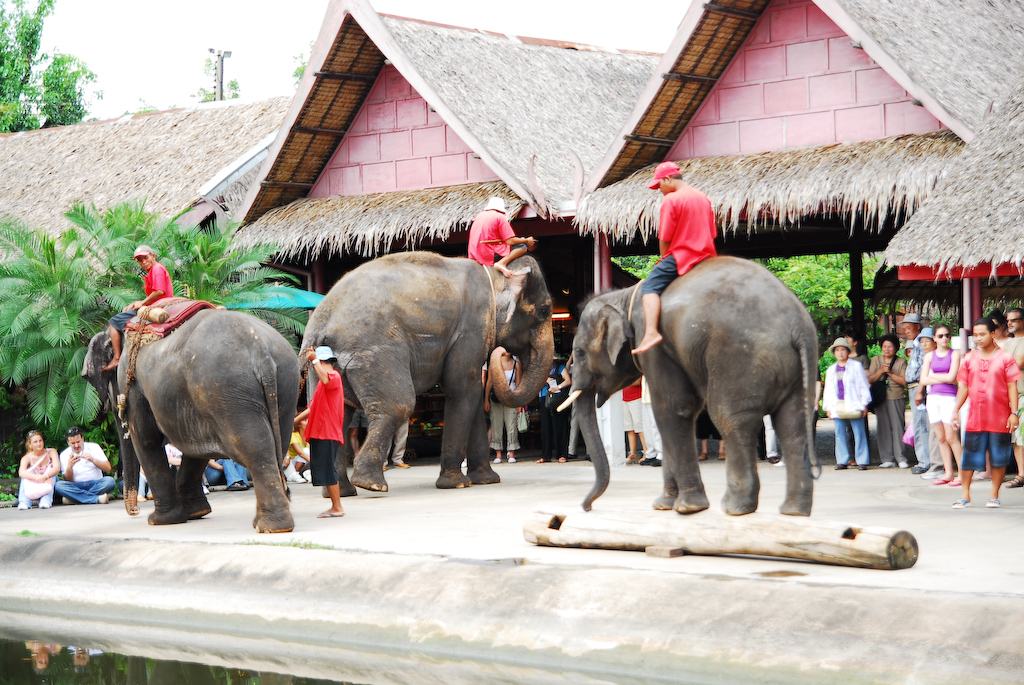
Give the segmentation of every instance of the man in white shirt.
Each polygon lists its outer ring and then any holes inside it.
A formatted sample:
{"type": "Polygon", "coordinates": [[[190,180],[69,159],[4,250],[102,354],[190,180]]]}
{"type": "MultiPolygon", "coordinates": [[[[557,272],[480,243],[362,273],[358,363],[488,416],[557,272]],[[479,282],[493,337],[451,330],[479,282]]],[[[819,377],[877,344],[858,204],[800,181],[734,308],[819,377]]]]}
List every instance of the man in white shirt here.
{"type": "Polygon", "coordinates": [[[87,504],[106,503],[110,500],[109,493],[116,487],[113,477],[103,475],[111,471],[111,465],[100,446],[95,443],[85,442],[80,428],[72,427],[66,432],[69,447],[59,455],[62,480],[58,480],[55,486],[55,493],[70,503],[87,504]]]}

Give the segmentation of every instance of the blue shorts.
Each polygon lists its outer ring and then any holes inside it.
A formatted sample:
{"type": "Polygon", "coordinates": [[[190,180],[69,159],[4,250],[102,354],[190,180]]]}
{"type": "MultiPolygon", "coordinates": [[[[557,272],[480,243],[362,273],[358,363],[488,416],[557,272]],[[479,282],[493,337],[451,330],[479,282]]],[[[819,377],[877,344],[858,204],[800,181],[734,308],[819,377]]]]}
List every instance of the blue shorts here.
{"type": "Polygon", "coordinates": [[[109,325],[119,332],[123,333],[126,325],[137,314],[137,310],[127,310],[114,315],[109,321],[109,325]]]}
{"type": "MultiPolygon", "coordinates": [[[[524,253],[528,251],[527,245],[523,244],[518,244],[511,247],[510,250],[509,256],[518,251],[524,253]]],[[[504,257],[498,253],[494,253],[494,263],[498,263],[504,257]]],[[[520,254],[515,257],[516,259],[524,255],[520,254]]]]}
{"type": "Polygon", "coordinates": [[[986,450],[989,454],[991,466],[995,468],[1004,468],[1008,465],[1013,454],[1010,432],[966,432],[963,448],[962,459],[962,470],[969,471],[984,471],[986,467],[986,450]]]}
{"type": "Polygon", "coordinates": [[[671,254],[662,258],[654,267],[644,281],[640,291],[643,296],[650,293],[660,295],[679,275],[676,261],[671,254]]]}

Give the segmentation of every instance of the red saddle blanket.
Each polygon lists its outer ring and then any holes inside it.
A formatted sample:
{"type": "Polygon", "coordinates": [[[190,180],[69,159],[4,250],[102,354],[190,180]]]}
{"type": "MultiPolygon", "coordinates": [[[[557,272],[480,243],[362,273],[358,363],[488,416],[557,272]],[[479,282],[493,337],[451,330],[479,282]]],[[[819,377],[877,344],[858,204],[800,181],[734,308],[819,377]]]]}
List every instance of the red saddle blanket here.
{"type": "Polygon", "coordinates": [[[140,322],[138,316],[133,317],[125,326],[126,331],[137,331],[140,325],[144,325],[143,333],[150,334],[156,338],[163,338],[184,323],[200,310],[216,308],[213,304],[206,301],[192,300],[184,298],[163,298],[155,302],[152,306],[164,309],[170,315],[165,322],[161,323],[140,322]]]}

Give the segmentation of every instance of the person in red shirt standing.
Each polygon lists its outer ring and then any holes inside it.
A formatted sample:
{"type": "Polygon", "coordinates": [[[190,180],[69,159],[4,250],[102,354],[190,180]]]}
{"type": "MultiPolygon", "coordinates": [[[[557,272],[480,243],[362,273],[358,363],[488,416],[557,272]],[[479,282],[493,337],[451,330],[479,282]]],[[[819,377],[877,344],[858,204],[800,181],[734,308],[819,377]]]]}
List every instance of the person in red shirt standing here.
{"type": "Polygon", "coordinates": [[[685,274],[698,263],[707,258],[717,256],[714,240],[717,232],[714,216],[710,201],[705,194],[683,182],[678,165],[673,162],[663,162],[656,167],[654,181],[647,187],[661,191],[663,197],[659,217],[659,251],[661,258],[645,280],[641,288],[645,325],[644,338],[632,352],[637,355],[662,342],[662,335],[658,332],[661,304],[661,294],[677,277],[685,274]]]}
{"type": "Polygon", "coordinates": [[[133,259],[145,270],[144,287],[146,297],[140,301],[136,301],[127,306],[121,313],[117,314],[109,320],[110,336],[114,354],[113,359],[102,369],[106,371],[116,368],[119,362],[122,344],[122,333],[127,323],[136,315],[138,310],[166,297],[173,297],[173,289],[170,277],[166,268],[156,260],[155,254],[149,246],[141,245],[135,250],[133,259]]]}
{"type": "Polygon", "coordinates": [[[970,486],[975,471],[986,469],[986,450],[990,454],[992,493],[985,507],[996,508],[1000,507],[999,492],[1012,453],[1011,434],[1018,428],[1017,403],[1017,380],[1022,377],[1014,357],[997,347],[994,335],[996,324],[989,318],[980,318],[973,324],[973,336],[977,348],[966,356],[957,374],[958,390],[952,422],[954,428],[959,429],[959,412],[966,400],[970,399],[962,454],[961,475],[962,498],[952,504],[955,509],[967,508],[970,502],[970,486]]]}
{"type": "Polygon", "coordinates": [[[518,238],[506,217],[506,209],[504,201],[498,197],[491,197],[484,211],[475,217],[470,229],[468,255],[483,265],[492,266],[508,278],[512,275],[507,265],[513,260],[526,254],[527,250],[535,248],[536,240],[532,237],[518,238]]]}
{"type": "Polygon", "coordinates": [[[344,516],[344,512],[340,500],[340,490],[338,476],[335,467],[335,459],[339,445],[344,443],[343,429],[344,409],[344,391],[340,374],[334,369],[338,359],[329,346],[320,346],[306,351],[306,357],[312,364],[319,381],[308,407],[294,418],[296,427],[303,420],[307,420],[304,438],[309,444],[311,483],[315,486],[325,486],[332,503],[331,508],[319,514],[317,518],[331,518],[344,516]]]}

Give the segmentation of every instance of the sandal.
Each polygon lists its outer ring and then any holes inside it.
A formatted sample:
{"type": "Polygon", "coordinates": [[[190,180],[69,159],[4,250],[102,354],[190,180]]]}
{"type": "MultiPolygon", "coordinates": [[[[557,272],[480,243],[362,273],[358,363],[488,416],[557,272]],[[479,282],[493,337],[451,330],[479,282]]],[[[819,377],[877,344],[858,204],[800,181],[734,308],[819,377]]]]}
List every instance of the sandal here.
{"type": "Polygon", "coordinates": [[[636,452],[629,452],[627,456],[627,463],[635,463],[639,462],[640,458],[639,454],[636,452]]]}
{"type": "Polygon", "coordinates": [[[950,487],[960,487],[962,484],[959,478],[957,478],[946,484],[950,487]]]}
{"type": "Polygon", "coordinates": [[[702,452],[698,457],[698,461],[707,461],[707,454],[706,452],[702,452]]]}
{"type": "Polygon", "coordinates": [[[566,457],[559,457],[558,459],[558,463],[567,463],[567,461],[566,457]]]}
{"type": "Polygon", "coordinates": [[[986,504],[986,508],[999,508],[1001,505],[1000,500],[995,498],[989,498],[986,504]]]}
{"type": "Polygon", "coordinates": [[[948,485],[951,481],[947,479],[941,478],[934,481],[933,480],[933,485],[938,486],[944,485],[948,485]]]}
{"type": "Polygon", "coordinates": [[[1024,479],[1021,475],[1017,475],[1010,481],[1004,487],[1011,488],[1019,488],[1024,487],[1024,479]]]}
{"type": "Polygon", "coordinates": [[[958,499],[952,506],[953,509],[962,509],[967,508],[970,504],[969,500],[963,499],[958,499]]]}

